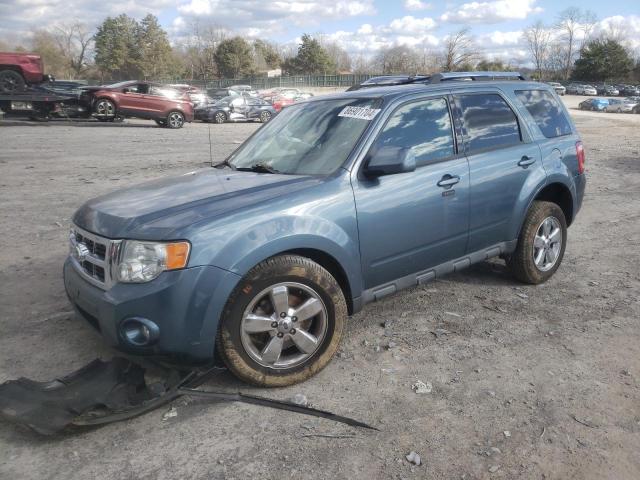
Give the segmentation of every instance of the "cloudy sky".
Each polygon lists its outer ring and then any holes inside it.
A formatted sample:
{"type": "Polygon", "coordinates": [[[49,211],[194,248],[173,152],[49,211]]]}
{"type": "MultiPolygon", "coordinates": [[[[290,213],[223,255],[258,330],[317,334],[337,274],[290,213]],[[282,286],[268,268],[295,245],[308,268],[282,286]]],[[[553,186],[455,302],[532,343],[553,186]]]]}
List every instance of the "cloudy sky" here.
{"type": "Polygon", "coordinates": [[[0,39],[10,45],[22,43],[33,29],[50,27],[57,23],[77,19],[96,26],[105,16],[124,13],[138,18],[149,12],[158,16],[174,42],[188,34],[194,22],[217,25],[233,30],[246,37],[260,37],[283,43],[295,42],[302,33],[323,34],[336,41],[351,53],[370,54],[383,47],[400,44],[436,49],[446,35],[467,26],[488,55],[512,59],[526,56],[521,37],[522,29],[537,20],[553,22],[559,12],[573,4],[595,12],[603,29],[612,24],[619,31],[625,31],[630,38],[632,46],[640,52],[640,2],[636,0],[502,0],[470,1],[450,0],[442,2],[423,0],[299,0],[292,1],[273,0],[0,0],[0,39]]]}

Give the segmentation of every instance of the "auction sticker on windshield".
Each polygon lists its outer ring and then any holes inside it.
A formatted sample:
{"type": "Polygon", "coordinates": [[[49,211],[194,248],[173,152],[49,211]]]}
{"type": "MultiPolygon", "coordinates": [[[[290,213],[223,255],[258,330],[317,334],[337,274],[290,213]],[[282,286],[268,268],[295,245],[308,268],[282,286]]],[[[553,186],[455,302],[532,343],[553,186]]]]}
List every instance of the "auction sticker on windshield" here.
{"type": "Polygon", "coordinates": [[[346,106],[338,115],[339,117],[343,117],[360,119],[365,120],[372,120],[379,113],[381,109],[373,109],[366,107],[346,106]]]}

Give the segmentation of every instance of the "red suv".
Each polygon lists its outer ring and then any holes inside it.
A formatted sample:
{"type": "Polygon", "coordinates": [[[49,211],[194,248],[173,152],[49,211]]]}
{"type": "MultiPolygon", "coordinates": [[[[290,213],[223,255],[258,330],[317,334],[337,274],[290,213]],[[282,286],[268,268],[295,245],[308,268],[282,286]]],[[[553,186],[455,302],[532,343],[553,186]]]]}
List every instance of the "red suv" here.
{"type": "Polygon", "coordinates": [[[175,89],[158,84],[136,81],[127,81],[106,86],[86,87],[81,95],[81,101],[91,107],[95,117],[102,121],[112,121],[117,117],[134,117],[154,120],[158,125],[170,128],[181,128],[185,123],[193,120],[193,107],[187,95],[175,89]]]}

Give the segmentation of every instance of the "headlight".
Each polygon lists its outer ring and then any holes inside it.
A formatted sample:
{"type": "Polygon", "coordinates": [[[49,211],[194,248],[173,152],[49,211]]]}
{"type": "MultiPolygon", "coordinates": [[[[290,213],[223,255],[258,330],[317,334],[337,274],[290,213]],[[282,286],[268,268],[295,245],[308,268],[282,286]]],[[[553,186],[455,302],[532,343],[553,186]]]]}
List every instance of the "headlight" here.
{"type": "Polygon", "coordinates": [[[133,283],[141,283],[151,281],[160,275],[163,271],[184,268],[187,263],[191,244],[184,242],[160,243],[125,240],[121,251],[120,260],[117,270],[117,277],[120,282],[133,283]]]}

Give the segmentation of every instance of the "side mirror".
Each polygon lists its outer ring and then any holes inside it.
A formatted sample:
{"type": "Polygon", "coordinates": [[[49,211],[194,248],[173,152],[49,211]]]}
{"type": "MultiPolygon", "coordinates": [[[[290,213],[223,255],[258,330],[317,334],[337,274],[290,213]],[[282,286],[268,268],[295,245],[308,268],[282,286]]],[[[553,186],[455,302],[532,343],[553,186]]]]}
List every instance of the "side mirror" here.
{"type": "Polygon", "coordinates": [[[130,93],[130,89],[128,88],[124,88],[122,91],[124,94],[129,93],[130,93]]]}
{"type": "Polygon", "coordinates": [[[375,177],[415,171],[416,167],[415,155],[412,148],[393,146],[386,146],[369,153],[366,160],[366,165],[363,173],[368,177],[375,177]]]}

